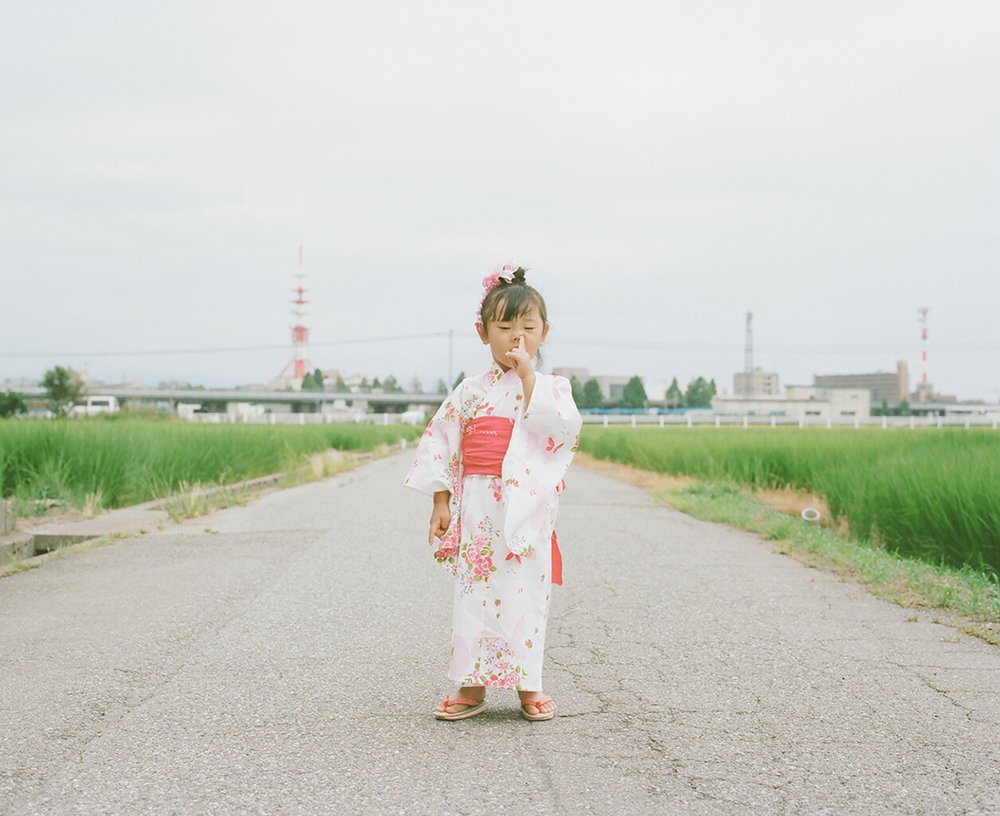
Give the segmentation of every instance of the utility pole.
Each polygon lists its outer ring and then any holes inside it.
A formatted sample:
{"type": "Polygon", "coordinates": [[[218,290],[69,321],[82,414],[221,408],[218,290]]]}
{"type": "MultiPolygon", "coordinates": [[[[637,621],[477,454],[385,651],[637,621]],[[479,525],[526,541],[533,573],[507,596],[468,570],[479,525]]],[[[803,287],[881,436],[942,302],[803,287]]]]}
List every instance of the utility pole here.
{"type": "Polygon", "coordinates": [[[754,370],[753,349],[752,312],[746,312],[745,361],[744,375],[745,377],[744,388],[746,397],[750,397],[754,396],[753,377],[754,370]]]}

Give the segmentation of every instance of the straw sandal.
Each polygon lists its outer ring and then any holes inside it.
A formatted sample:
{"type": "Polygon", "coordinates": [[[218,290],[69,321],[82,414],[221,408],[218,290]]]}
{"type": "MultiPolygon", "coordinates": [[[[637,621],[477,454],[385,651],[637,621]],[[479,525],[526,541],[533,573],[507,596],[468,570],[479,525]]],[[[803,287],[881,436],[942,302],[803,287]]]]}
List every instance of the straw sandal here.
{"type": "Polygon", "coordinates": [[[541,706],[552,701],[551,697],[547,695],[536,699],[531,700],[521,704],[521,713],[524,718],[531,721],[540,721],[549,720],[554,717],[556,709],[554,707],[551,711],[545,712],[540,711],[541,706]],[[529,713],[526,707],[530,705],[534,707],[539,712],[535,714],[529,713]]]}
{"type": "Polygon", "coordinates": [[[465,705],[468,707],[458,712],[450,713],[445,710],[435,710],[433,713],[435,718],[449,721],[466,719],[481,713],[485,706],[485,697],[481,701],[459,696],[451,698],[446,696],[442,702],[442,707],[446,710],[449,706],[458,705],[465,705]]]}

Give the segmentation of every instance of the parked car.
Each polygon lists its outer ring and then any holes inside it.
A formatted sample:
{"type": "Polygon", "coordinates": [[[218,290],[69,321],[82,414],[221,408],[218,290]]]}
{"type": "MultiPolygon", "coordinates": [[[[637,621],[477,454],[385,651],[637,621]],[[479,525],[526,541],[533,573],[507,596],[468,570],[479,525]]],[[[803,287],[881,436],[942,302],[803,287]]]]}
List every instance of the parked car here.
{"type": "Polygon", "coordinates": [[[420,409],[421,410],[409,410],[402,413],[399,421],[406,424],[421,425],[426,422],[426,414],[424,410],[420,409]]]}
{"type": "Polygon", "coordinates": [[[79,417],[92,416],[107,413],[117,413],[121,410],[117,397],[105,395],[95,395],[89,396],[76,403],[70,411],[71,416],[79,417]]]}

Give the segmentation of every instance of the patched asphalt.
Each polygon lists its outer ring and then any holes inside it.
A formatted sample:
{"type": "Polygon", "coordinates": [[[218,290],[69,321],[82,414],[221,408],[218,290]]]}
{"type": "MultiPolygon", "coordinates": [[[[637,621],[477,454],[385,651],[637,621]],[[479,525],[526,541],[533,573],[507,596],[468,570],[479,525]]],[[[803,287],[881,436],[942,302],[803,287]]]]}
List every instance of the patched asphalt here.
{"type": "Polygon", "coordinates": [[[403,453],[329,480],[265,495],[249,504],[64,558],[0,581],[0,814],[269,813],[396,813],[987,814],[1000,813],[1000,649],[931,620],[934,613],[903,609],[778,553],[765,540],[674,512],[635,488],[574,466],[561,504],[559,530],[565,585],[554,590],[544,685],[560,706],[556,720],[534,724],[519,718],[514,691],[490,692],[487,712],[466,722],[444,723],[430,716],[447,683],[451,587],[425,545],[429,500],[400,486],[410,455],[403,453]]]}

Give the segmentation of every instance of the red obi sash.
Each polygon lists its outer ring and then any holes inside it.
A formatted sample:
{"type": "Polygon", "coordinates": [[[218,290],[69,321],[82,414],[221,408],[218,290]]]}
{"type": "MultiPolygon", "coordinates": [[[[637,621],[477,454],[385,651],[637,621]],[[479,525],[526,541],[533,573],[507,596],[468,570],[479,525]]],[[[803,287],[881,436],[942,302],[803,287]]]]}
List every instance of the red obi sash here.
{"type": "MultiPolygon", "coordinates": [[[[465,427],[462,439],[462,462],[464,475],[483,475],[500,477],[502,473],[502,466],[511,438],[514,421],[505,417],[484,416],[469,421],[465,427]]],[[[552,583],[562,585],[562,560],[554,530],[551,539],[552,548],[551,561],[552,583]]],[[[515,556],[510,552],[508,559],[515,556]]]]}
{"type": "Polygon", "coordinates": [[[462,440],[462,462],[465,475],[502,476],[502,465],[511,437],[514,420],[502,417],[484,416],[469,421],[465,427],[462,440]]]}

